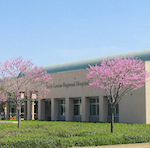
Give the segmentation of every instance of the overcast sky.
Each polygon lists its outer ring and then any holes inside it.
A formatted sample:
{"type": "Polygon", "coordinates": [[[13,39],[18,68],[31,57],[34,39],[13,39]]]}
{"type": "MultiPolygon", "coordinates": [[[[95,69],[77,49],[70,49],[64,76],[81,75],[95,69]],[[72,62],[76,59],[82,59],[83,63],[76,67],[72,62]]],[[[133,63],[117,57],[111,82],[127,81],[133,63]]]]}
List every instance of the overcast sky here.
{"type": "Polygon", "coordinates": [[[16,57],[21,56],[26,60],[31,60],[35,65],[42,66],[66,62],[98,57],[122,53],[139,50],[150,49],[150,0],[1,0],[0,3],[0,62],[16,57]]]}

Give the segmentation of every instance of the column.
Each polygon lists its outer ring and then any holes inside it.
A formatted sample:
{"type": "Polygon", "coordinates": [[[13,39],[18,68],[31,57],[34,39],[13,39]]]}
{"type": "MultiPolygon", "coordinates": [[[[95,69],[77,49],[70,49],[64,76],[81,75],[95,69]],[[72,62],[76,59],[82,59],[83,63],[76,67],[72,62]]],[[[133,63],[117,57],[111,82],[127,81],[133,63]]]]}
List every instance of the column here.
{"type": "Polygon", "coordinates": [[[72,121],[73,121],[74,108],[73,99],[69,99],[69,120],[72,121]]]}
{"type": "Polygon", "coordinates": [[[38,100],[38,120],[45,120],[45,100],[39,99],[38,100]]]}
{"type": "Polygon", "coordinates": [[[42,100],[38,99],[38,120],[41,120],[41,101],[42,100]]]}
{"type": "Polygon", "coordinates": [[[27,99],[27,120],[31,120],[31,103],[30,99],[27,99]]]}
{"type": "Polygon", "coordinates": [[[10,102],[6,102],[6,120],[10,120],[10,102]]]}
{"type": "Polygon", "coordinates": [[[88,98],[82,97],[82,119],[81,117],[82,121],[89,121],[90,111],[90,100],[88,98]]]}
{"type": "Polygon", "coordinates": [[[53,121],[57,121],[58,119],[58,100],[54,98],[51,98],[51,120],[53,121]]]}
{"type": "Polygon", "coordinates": [[[34,120],[34,101],[32,101],[31,104],[31,119],[34,120]]]}
{"type": "Polygon", "coordinates": [[[108,112],[108,104],[107,97],[105,96],[99,96],[100,101],[98,102],[100,103],[99,106],[100,107],[99,112],[100,110],[99,117],[99,121],[102,122],[107,122],[108,112]]]}
{"type": "Polygon", "coordinates": [[[103,97],[101,96],[99,96],[99,121],[102,122],[103,122],[103,116],[104,112],[103,114],[104,109],[103,104],[103,97]]]}
{"type": "Polygon", "coordinates": [[[66,102],[65,107],[66,112],[65,115],[65,120],[68,121],[69,121],[69,98],[65,98],[65,104],[66,102]]]}
{"type": "MultiPolygon", "coordinates": [[[[4,107],[4,121],[6,119],[6,106],[4,107]]],[[[6,105],[6,104],[5,104],[6,105]]]]}
{"type": "Polygon", "coordinates": [[[66,115],[65,120],[68,121],[72,121],[73,119],[73,99],[67,98],[66,99],[66,115]]]}

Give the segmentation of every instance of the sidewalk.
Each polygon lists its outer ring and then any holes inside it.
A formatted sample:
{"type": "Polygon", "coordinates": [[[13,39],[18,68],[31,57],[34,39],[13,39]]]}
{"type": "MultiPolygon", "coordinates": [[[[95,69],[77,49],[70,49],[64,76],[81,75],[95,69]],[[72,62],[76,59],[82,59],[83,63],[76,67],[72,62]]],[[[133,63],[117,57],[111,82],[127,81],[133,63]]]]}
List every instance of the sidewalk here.
{"type": "Polygon", "coordinates": [[[0,123],[18,123],[18,121],[0,121],[0,123]]]}
{"type": "Polygon", "coordinates": [[[150,143],[138,143],[134,144],[126,144],[112,145],[100,146],[96,146],[82,147],[72,147],[75,148],[150,148],[150,143]]]}

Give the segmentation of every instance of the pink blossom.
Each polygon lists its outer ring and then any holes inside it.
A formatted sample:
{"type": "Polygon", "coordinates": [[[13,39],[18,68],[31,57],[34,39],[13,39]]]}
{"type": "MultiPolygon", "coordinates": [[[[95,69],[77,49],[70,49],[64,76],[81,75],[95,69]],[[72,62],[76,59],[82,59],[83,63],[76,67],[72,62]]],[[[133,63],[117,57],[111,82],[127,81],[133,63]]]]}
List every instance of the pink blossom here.
{"type": "MultiPolygon", "coordinates": [[[[90,72],[87,75],[87,79],[91,79],[92,80],[90,84],[88,84],[92,86],[95,88],[105,89],[106,91],[106,95],[116,99],[117,100],[119,100],[130,91],[132,91],[140,88],[144,86],[150,74],[146,71],[145,70],[145,63],[139,59],[133,59],[135,58],[131,55],[128,57],[122,58],[121,56],[119,57],[114,58],[114,60],[109,60],[109,58],[103,60],[101,64],[101,65],[96,64],[95,66],[91,65],[86,69],[90,72]],[[125,90],[128,89],[122,95],[116,92],[119,91],[120,91],[121,88],[125,88],[125,90]],[[114,97],[115,95],[116,97],[116,98],[114,97]]],[[[114,102],[115,103],[118,101],[114,102]]]]}
{"type": "Polygon", "coordinates": [[[4,97],[2,97],[1,100],[2,102],[6,102],[6,98],[4,97]]]}
{"type": "MultiPolygon", "coordinates": [[[[50,93],[50,91],[51,90],[47,89],[46,85],[51,83],[52,78],[51,77],[46,71],[44,71],[43,67],[40,67],[34,66],[32,62],[30,61],[24,61],[22,57],[18,57],[7,61],[3,63],[0,63],[0,74],[2,77],[0,84],[4,88],[4,92],[2,92],[3,96],[4,94],[10,98],[16,98],[16,101],[20,101],[21,100],[20,96],[20,92],[25,92],[25,97],[29,96],[29,95],[33,90],[40,93],[41,94],[36,96],[41,97],[47,96],[45,95],[48,93],[50,93]]],[[[5,100],[2,96],[0,93],[0,96],[1,100],[5,100]]]]}

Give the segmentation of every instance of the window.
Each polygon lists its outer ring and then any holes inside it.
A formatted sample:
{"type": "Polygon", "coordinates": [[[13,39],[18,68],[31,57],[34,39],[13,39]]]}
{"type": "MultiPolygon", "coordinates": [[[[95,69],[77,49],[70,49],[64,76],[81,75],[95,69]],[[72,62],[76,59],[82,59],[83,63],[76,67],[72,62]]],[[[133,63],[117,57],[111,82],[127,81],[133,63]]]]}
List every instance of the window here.
{"type": "Polygon", "coordinates": [[[95,98],[90,98],[90,116],[99,116],[99,98],[97,97],[95,98]]]}
{"type": "Polygon", "coordinates": [[[21,118],[24,118],[24,101],[21,106],[21,118]]]}
{"type": "Polygon", "coordinates": [[[24,106],[21,106],[21,113],[24,113],[24,106]]]}
{"type": "Polygon", "coordinates": [[[81,102],[81,98],[76,98],[72,101],[74,101],[74,116],[77,116],[82,114],[82,107],[81,102]]]}
{"type": "Polygon", "coordinates": [[[65,116],[65,99],[61,99],[63,100],[58,100],[59,108],[58,106],[59,110],[59,115],[61,116],[65,116]]]}
{"type": "Polygon", "coordinates": [[[15,108],[11,108],[11,113],[15,113],[16,112],[15,108]]]}
{"type": "Polygon", "coordinates": [[[10,117],[16,117],[16,104],[14,102],[10,102],[10,117]]]}

